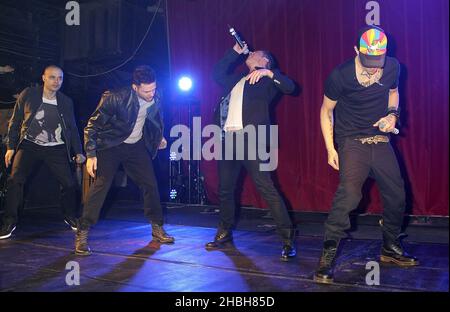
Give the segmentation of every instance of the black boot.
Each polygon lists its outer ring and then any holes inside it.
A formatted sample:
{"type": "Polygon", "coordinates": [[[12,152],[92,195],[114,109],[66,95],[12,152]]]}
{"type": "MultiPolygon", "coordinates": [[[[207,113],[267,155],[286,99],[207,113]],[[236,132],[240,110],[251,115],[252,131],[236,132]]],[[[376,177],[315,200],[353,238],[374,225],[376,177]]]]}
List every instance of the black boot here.
{"type": "Polygon", "coordinates": [[[209,242],[205,245],[206,249],[216,249],[224,246],[223,245],[223,244],[234,241],[233,240],[232,233],[232,230],[219,227],[215,236],[214,241],[210,242],[209,242]]]}
{"type": "Polygon", "coordinates": [[[78,223],[76,218],[68,216],[67,215],[64,219],[64,221],[73,231],[77,231],[78,223]]]}
{"type": "Polygon", "coordinates": [[[4,224],[0,229],[0,240],[10,238],[12,234],[15,229],[16,229],[16,225],[15,224],[11,224],[7,223],[9,224],[4,224]]]}
{"type": "Polygon", "coordinates": [[[390,235],[383,233],[383,245],[381,249],[381,253],[380,260],[382,262],[389,263],[393,263],[402,267],[415,266],[419,265],[419,262],[417,258],[408,254],[408,253],[404,251],[402,244],[398,238],[393,239],[390,235]]]}
{"type": "Polygon", "coordinates": [[[89,247],[87,239],[88,239],[88,235],[89,231],[87,229],[83,230],[79,228],[76,232],[75,241],[75,254],[78,255],[87,256],[91,254],[91,251],[89,247]]]}
{"type": "Polygon", "coordinates": [[[387,230],[383,223],[383,218],[379,222],[381,227],[383,235],[383,245],[381,249],[380,261],[387,263],[393,263],[402,267],[415,266],[419,265],[418,259],[412,256],[405,252],[399,238],[399,236],[387,230]]]}
{"type": "Polygon", "coordinates": [[[324,283],[328,284],[333,282],[334,274],[334,264],[337,251],[339,243],[339,241],[333,240],[325,240],[323,247],[322,255],[320,259],[319,266],[315,273],[314,277],[314,281],[320,283],[324,283]]]}
{"type": "Polygon", "coordinates": [[[165,231],[162,225],[156,224],[152,224],[152,235],[153,239],[157,241],[162,244],[171,244],[175,242],[175,241],[174,237],[168,235],[165,231]]]}
{"type": "Polygon", "coordinates": [[[281,256],[280,260],[283,261],[289,261],[289,259],[295,257],[296,255],[296,249],[295,242],[296,230],[294,229],[281,229],[280,232],[283,240],[283,244],[281,256]]]}

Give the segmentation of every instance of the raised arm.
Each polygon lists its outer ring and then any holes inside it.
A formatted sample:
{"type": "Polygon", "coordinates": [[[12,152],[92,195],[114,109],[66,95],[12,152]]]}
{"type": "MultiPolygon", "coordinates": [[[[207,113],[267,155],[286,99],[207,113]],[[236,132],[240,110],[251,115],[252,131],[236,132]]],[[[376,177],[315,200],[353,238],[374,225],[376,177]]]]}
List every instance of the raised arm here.
{"type": "Polygon", "coordinates": [[[223,87],[228,88],[234,86],[236,82],[240,79],[238,74],[234,74],[233,72],[241,55],[245,51],[237,43],[232,49],[228,50],[224,57],[214,66],[213,71],[213,78],[217,83],[223,87]]]}

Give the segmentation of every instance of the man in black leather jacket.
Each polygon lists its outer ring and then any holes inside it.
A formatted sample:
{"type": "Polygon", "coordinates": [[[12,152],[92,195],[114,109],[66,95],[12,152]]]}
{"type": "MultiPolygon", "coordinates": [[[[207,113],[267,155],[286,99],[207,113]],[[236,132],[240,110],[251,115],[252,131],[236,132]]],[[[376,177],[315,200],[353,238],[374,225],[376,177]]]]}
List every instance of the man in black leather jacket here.
{"type": "Polygon", "coordinates": [[[167,143],[163,136],[163,122],[160,107],[160,99],[156,92],[156,79],[153,70],[147,66],[139,66],[134,70],[132,86],[121,90],[104,93],[97,108],[91,116],[84,130],[85,138],[85,148],[87,156],[87,171],[94,180],[88,192],[75,241],[75,252],[79,255],[87,255],[91,253],[87,241],[89,228],[98,221],[100,211],[119,165],[122,164],[128,176],[130,176],[143,192],[144,204],[144,214],[151,224],[153,239],[161,243],[174,243],[174,238],[167,235],[163,228],[163,217],[157,183],[152,164],[152,160],[156,155],[158,149],[166,148],[167,143]]]}
{"type": "Polygon", "coordinates": [[[22,91],[15,105],[14,112],[10,120],[6,143],[7,149],[5,156],[5,167],[12,165],[11,175],[8,179],[7,196],[3,225],[0,231],[0,239],[9,238],[15,229],[18,218],[18,209],[23,199],[23,188],[28,178],[38,163],[45,163],[58,181],[62,185],[61,202],[65,221],[72,229],[76,231],[76,183],[70,165],[72,161],[71,152],[76,155],[75,159],[77,163],[83,163],[85,158],[82,152],[82,148],[77,126],[75,121],[72,100],[61,92],[59,90],[63,82],[63,70],[57,66],[51,65],[45,68],[42,78],[44,83],[42,87],[30,87],[22,91]]]}

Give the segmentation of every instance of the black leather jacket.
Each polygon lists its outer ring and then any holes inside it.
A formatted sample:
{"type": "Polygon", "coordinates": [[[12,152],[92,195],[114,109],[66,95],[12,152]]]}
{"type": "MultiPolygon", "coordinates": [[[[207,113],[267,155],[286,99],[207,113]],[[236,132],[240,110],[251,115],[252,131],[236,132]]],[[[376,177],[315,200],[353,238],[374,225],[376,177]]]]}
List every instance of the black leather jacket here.
{"type": "MultiPolygon", "coordinates": [[[[22,142],[37,111],[42,104],[43,88],[42,86],[38,87],[29,87],[23,90],[19,96],[15,105],[13,114],[9,122],[8,133],[6,143],[8,149],[17,150],[22,142]]],[[[72,161],[71,154],[71,150],[75,154],[82,154],[82,147],[79,134],[74,115],[73,104],[72,100],[61,92],[56,92],[57,107],[61,120],[63,136],[69,160],[72,161]]]]}
{"type": "MultiPolygon", "coordinates": [[[[103,95],[96,109],[90,118],[87,125],[84,130],[85,152],[88,157],[95,157],[97,151],[107,149],[118,145],[122,143],[128,138],[132,131],[136,122],[140,106],[135,91],[129,87],[113,91],[106,91],[103,95]]],[[[154,98],[155,103],[149,108],[143,131],[143,137],[146,147],[153,159],[156,156],[159,145],[162,139],[163,131],[163,123],[160,104],[160,97],[157,93],[154,98]]]]}

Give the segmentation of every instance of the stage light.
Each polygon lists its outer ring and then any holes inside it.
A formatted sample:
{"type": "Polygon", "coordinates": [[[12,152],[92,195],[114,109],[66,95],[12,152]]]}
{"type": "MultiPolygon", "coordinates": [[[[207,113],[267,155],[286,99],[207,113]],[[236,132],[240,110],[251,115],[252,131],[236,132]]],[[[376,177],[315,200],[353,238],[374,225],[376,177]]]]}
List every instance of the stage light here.
{"type": "Polygon", "coordinates": [[[177,191],[174,189],[173,188],[170,192],[170,199],[172,200],[176,199],[177,195],[177,191]]]}
{"type": "Polygon", "coordinates": [[[178,86],[181,91],[188,92],[192,87],[192,80],[190,77],[184,76],[180,78],[178,82],[178,86]]]}

